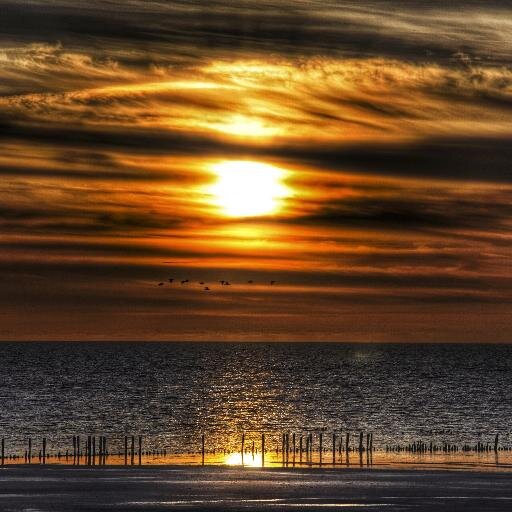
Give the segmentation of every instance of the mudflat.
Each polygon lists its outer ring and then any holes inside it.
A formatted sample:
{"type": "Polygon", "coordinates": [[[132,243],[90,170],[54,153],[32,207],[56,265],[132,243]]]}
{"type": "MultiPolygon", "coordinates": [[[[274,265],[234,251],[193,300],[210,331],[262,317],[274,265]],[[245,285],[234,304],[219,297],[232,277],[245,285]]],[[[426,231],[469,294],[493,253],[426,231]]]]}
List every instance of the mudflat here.
{"type": "Polygon", "coordinates": [[[318,511],[367,509],[372,510],[457,512],[508,511],[512,509],[512,472],[483,471],[396,469],[305,469],[168,466],[117,467],[19,466],[13,465],[0,468],[0,510],[8,512],[103,511],[129,510],[140,511],[182,510],[195,511],[294,511],[305,510],[318,511]]]}

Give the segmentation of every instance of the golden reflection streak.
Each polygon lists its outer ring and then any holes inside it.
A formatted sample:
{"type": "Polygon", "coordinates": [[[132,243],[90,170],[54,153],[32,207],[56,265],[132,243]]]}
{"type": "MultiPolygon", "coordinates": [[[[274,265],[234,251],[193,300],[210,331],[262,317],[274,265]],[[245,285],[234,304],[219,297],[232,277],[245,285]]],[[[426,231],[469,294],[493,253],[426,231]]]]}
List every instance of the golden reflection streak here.
{"type": "Polygon", "coordinates": [[[244,454],[243,459],[241,453],[232,453],[225,456],[225,464],[228,465],[236,466],[240,465],[254,467],[262,467],[262,458],[261,454],[244,454]]]}

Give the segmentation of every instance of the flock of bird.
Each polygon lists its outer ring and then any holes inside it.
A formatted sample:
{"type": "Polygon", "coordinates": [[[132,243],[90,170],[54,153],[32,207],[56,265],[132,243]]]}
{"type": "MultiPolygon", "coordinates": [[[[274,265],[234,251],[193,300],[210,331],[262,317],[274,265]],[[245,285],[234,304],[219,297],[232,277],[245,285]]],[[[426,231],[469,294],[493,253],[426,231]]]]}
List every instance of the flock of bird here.
{"type": "MultiPolygon", "coordinates": [[[[178,282],[182,285],[186,285],[186,284],[191,282],[189,279],[177,280],[174,278],[168,278],[167,281],[160,282],[156,285],[160,287],[167,284],[171,285],[178,282]]],[[[198,284],[202,286],[204,291],[212,291],[208,284],[203,281],[199,281],[198,284]]],[[[220,286],[231,286],[230,282],[226,280],[219,280],[220,286]]],[[[272,280],[268,282],[270,286],[275,285],[278,281],[272,280]]],[[[248,280],[246,284],[254,284],[254,280],[248,280]]]]}

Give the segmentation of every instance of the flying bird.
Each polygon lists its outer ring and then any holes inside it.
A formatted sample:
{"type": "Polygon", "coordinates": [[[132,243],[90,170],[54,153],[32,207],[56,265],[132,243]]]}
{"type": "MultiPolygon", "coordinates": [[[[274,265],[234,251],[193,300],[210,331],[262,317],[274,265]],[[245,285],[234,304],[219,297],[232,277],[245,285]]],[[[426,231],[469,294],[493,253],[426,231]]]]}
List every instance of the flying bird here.
{"type": "Polygon", "coordinates": [[[207,285],[205,288],[204,286],[204,291],[210,291],[210,289],[207,285]]]}
{"type": "Polygon", "coordinates": [[[199,282],[200,285],[204,285],[205,283],[202,281],[199,282]]]}
{"type": "Polygon", "coordinates": [[[159,284],[158,282],[158,286],[163,286],[164,284],[164,282],[160,282],[159,284]]]}
{"type": "Polygon", "coordinates": [[[190,281],[187,279],[183,280],[182,279],[181,284],[189,283],[188,282],[190,281]]]}

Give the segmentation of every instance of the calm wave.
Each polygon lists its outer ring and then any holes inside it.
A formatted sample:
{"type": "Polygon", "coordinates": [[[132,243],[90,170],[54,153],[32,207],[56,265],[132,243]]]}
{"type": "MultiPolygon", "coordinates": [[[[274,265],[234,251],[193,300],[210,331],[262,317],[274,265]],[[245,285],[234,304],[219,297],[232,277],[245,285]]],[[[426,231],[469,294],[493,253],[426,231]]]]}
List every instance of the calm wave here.
{"type": "Polygon", "coordinates": [[[187,451],[196,449],[202,432],[206,432],[211,446],[228,446],[236,443],[241,431],[302,431],[313,429],[373,432],[376,446],[425,438],[462,442],[491,441],[497,432],[504,443],[509,441],[509,421],[512,415],[512,345],[407,345],[271,344],[59,343],[1,344],[2,356],[0,398],[1,404],[0,429],[12,445],[25,446],[27,437],[47,436],[52,447],[68,447],[71,435],[104,434],[113,438],[127,434],[143,434],[148,446],[187,451]]]}

